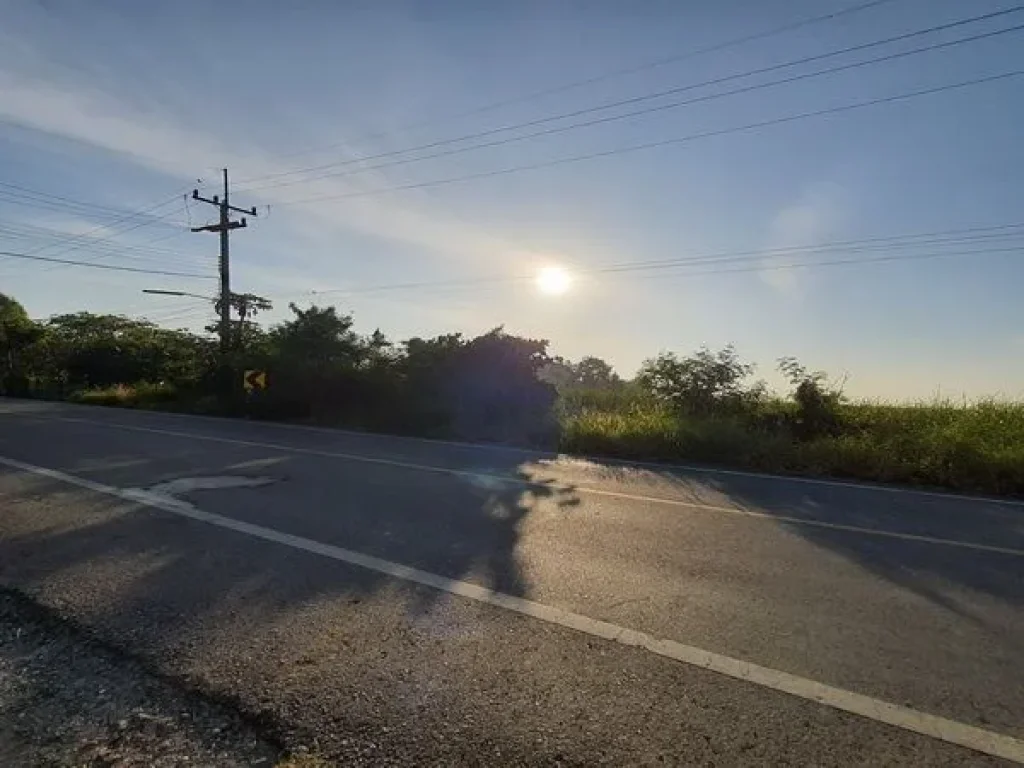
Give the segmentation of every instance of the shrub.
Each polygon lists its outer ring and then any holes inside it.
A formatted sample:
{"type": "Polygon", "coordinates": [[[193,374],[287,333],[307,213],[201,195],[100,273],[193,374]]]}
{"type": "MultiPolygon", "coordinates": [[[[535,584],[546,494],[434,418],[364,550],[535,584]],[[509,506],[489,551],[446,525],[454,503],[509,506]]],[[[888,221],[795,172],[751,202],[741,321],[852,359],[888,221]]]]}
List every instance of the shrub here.
{"type": "Polygon", "coordinates": [[[119,384],[108,387],[80,390],[72,394],[69,399],[73,402],[92,405],[99,405],[132,408],[154,408],[177,401],[178,394],[174,386],[162,382],[158,383],[141,382],[134,385],[119,384]]]}
{"type": "Polygon", "coordinates": [[[837,436],[840,430],[839,407],[842,401],[841,389],[829,387],[826,374],[821,371],[809,371],[793,357],[782,357],[778,362],[778,367],[781,373],[788,378],[793,387],[792,398],[798,407],[793,422],[793,433],[801,439],[810,439],[824,435],[837,436]]]}

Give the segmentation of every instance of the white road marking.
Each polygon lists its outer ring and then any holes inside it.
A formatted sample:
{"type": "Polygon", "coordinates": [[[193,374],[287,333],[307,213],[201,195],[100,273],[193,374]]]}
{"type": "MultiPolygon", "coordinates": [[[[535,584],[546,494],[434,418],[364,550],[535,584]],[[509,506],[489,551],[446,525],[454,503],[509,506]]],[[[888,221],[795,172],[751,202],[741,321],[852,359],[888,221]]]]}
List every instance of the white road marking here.
{"type": "Polygon", "coordinates": [[[659,656],[747,682],[990,755],[1024,764],[1024,741],[1012,737],[835,687],[802,677],[613,624],[469,583],[452,579],[383,559],[202,510],[186,502],[141,490],[121,489],[69,474],[0,456],[0,464],[95,492],[157,509],[259,539],[364,568],[398,579],[421,585],[610,641],[639,648],[659,656]]]}
{"type": "MultiPolygon", "coordinates": [[[[737,507],[697,503],[688,501],[580,486],[556,486],[562,490],[596,496],[742,516],[746,518],[874,536],[1020,557],[1024,557],[1024,549],[850,525],[756,511],[737,507]]],[[[248,440],[69,417],[45,417],[52,420],[86,424],[122,430],[294,453],[455,476],[479,485],[484,478],[499,482],[527,487],[544,485],[543,483],[473,470],[464,470],[399,460],[299,447],[282,444],[248,440]]]]}
{"type": "Polygon", "coordinates": [[[164,483],[158,483],[149,487],[149,492],[159,494],[163,496],[178,496],[195,491],[215,491],[230,488],[258,488],[275,482],[273,477],[250,477],[246,475],[205,475],[200,477],[179,477],[164,483]]]}
{"type": "MultiPolygon", "coordinates": [[[[277,429],[352,436],[382,440],[414,442],[490,451],[519,453],[533,457],[543,456],[556,461],[572,462],[576,461],[607,462],[617,466],[648,468],[664,472],[678,471],[698,474],[748,477],[789,483],[835,487],[886,494],[913,495],[951,501],[974,502],[1009,507],[1024,507],[1024,500],[978,496],[862,482],[779,474],[674,463],[592,457],[488,443],[475,443],[463,441],[362,432],[337,428],[279,422],[259,422],[261,426],[277,429]]],[[[220,424],[238,424],[239,420],[226,417],[157,411],[146,414],[153,417],[193,421],[205,421],[220,424]]],[[[47,403],[48,410],[95,410],[100,407],[68,403],[47,403]]],[[[27,408],[14,410],[15,415],[35,415],[27,408]]],[[[18,401],[19,406],[24,406],[24,401],[18,401]]],[[[49,416],[39,418],[61,418],[49,416]]]]}

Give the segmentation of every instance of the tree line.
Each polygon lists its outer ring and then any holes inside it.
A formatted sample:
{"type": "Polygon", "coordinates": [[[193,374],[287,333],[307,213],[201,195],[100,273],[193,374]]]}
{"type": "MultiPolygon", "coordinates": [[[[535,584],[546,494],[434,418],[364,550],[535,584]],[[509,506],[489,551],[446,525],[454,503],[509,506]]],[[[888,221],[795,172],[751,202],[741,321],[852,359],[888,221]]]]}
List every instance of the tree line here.
{"type": "MultiPolygon", "coordinates": [[[[242,371],[253,368],[268,371],[268,390],[239,397],[236,407],[255,417],[317,421],[399,432],[521,442],[543,441],[551,437],[556,388],[537,375],[550,361],[547,341],[519,337],[497,328],[474,338],[455,333],[394,343],[378,330],[365,336],[354,331],[352,316],[331,307],[289,305],[291,317],[266,329],[252,319],[252,308],[267,310],[268,304],[249,301],[250,312],[232,325],[228,367],[240,386],[242,371]]],[[[215,336],[162,328],[147,320],[81,311],[33,321],[15,299],[0,294],[0,394],[64,399],[119,386],[139,389],[150,401],[212,412],[226,407],[217,398],[218,371],[224,365],[215,336]]]]}
{"type": "MultiPolygon", "coordinates": [[[[231,297],[240,320],[232,321],[227,366],[237,397],[227,404],[218,394],[218,376],[223,375],[225,359],[219,353],[214,324],[204,334],[161,328],[148,320],[79,311],[34,321],[17,301],[0,293],[0,394],[103,402],[105,397],[141,407],[169,407],[208,412],[240,411],[257,418],[300,420],[403,433],[539,444],[556,443],[560,411],[647,402],[664,404],[688,416],[754,413],[769,394],[763,382],[751,381],[754,366],[741,362],[732,346],[716,352],[704,348],[685,358],[668,352],[646,361],[633,381],[623,380],[606,361],[590,356],[574,362],[550,354],[547,340],[524,338],[497,328],[473,338],[457,333],[392,342],[379,329],[365,335],[355,331],[352,316],[332,307],[289,305],[290,317],[265,329],[253,316],[271,307],[265,299],[250,295],[231,297]],[[269,385],[265,391],[241,394],[241,375],[247,369],[267,370],[269,385]]],[[[834,429],[839,393],[826,387],[824,376],[786,358],[780,365],[791,381],[798,410],[790,419],[794,434],[820,434],[834,429]]]]}
{"type": "Polygon", "coordinates": [[[964,403],[898,404],[845,402],[840,384],[788,357],[776,362],[788,389],[784,397],[772,391],[731,346],[685,353],[663,352],[644,361],[632,379],[621,378],[606,361],[590,356],[574,362],[551,354],[546,340],[525,338],[498,328],[474,337],[456,333],[394,342],[379,331],[357,333],[351,316],[333,307],[289,305],[289,317],[266,327],[255,319],[270,303],[253,296],[231,297],[235,316],[227,330],[227,354],[221,352],[216,322],[201,333],[163,328],[143,319],[81,311],[33,320],[16,300],[0,294],[0,394],[305,422],[392,433],[521,444],[593,455],[722,463],[751,469],[927,485],[994,494],[1024,494],[1024,404],[993,400],[964,403]],[[268,390],[243,394],[242,374],[251,368],[267,372],[268,390]]]}

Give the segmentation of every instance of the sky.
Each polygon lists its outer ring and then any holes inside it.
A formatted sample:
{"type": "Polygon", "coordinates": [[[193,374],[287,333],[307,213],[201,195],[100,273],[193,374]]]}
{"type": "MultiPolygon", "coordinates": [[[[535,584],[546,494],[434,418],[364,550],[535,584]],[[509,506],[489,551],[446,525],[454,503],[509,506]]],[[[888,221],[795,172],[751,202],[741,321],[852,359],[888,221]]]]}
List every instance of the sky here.
{"type": "Polygon", "coordinates": [[[755,75],[757,70],[1013,7],[1007,0],[893,0],[798,27],[798,22],[861,5],[855,0],[667,0],[501,3],[298,0],[239,4],[0,0],[0,251],[182,274],[165,275],[108,270],[0,256],[0,291],[19,299],[34,317],[81,310],[141,315],[166,325],[201,329],[210,312],[202,298],[142,294],[143,289],[179,290],[206,297],[216,291],[217,235],[188,230],[214,220],[216,210],[187,196],[220,194],[221,168],[229,168],[232,204],[258,211],[231,239],[232,288],[273,299],[268,323],[289,317],[288,302],[330,304],[354,315],[357,329],[400,339],[457,331],[473,335],[502,324],[508,332],[550,340],[550,352],[573,359],[597,354],[629,377],[647,356],[732,344],[773,385],[775,360],[788,354],[845,380],[846,393],[866,398],[1024,397],[1024,142],[1024,75],[935,90],[1024,69],[1024,30],[773,85],[777,80],[1024,24],[1024,11],[755,75]],[[532,276],[554,265],[572,275],[571,289],[555,297],[538,290],[532,276]],[[523,135],[613,116],[600,123],[519,139],[523,135]],[[923,91],[933,92],[857,108],[850,105],[923,91]]]}

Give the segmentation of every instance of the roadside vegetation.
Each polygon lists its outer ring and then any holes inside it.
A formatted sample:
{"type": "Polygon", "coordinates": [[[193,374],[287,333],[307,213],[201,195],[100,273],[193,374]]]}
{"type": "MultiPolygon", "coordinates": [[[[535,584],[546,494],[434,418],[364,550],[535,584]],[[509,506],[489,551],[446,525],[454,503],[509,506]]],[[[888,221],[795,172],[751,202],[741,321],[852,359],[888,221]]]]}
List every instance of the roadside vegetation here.
{"type": "Polygon", "coordinates": [[[394,343],[378,331],[363,336],[353,330],[353,318],[332,307],[290,307],[291,318],[266,329],[252,319],[253,296],[246,319],[232,323],[230,366],[222,368],[215,338],[120,316],[73,313],[35,322],[15,300],[0,295],[0,394],[66,400],[90,404],[246,416],[406,434],[535,445],[571,452],[630,459],[703,462],[758,470],[940,487],[959,491],[1024,496],[1024,403],[999,401],[895,403],[849,401],[839,383],[789,357],[778,360],[778,370],[789,384],[782,393],[770,391],[732,347],[683,355],[663,353],[646,361],[633,381],[621,380],[606,362],[591,356],[574,363],[548,354],[547,341],[522,338],[497,329],[471,339],[458,333],[394,343]],[[242,393],[240,372],[251,369],[267,371],[269,386],[265,392],[242,393]]]}

